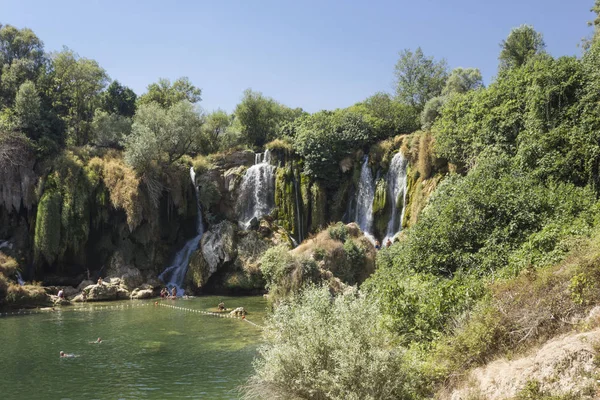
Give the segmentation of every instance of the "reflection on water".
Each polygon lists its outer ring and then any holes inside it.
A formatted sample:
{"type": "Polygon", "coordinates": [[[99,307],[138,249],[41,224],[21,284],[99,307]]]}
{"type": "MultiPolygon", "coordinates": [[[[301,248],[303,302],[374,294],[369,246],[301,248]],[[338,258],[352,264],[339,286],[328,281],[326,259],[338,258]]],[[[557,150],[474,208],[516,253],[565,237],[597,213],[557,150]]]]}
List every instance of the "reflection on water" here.
{"type": "MultiPolygon", "coordinates": [[[[0,358],[0,385],[2,399],[140,399],[190,398],[219,399],[238,399],[235,389],[253,372],[251,366],[260,337],[260,329],[236,319],[218,318],[197,313],[191,313],[152,305],[154,299],[148,306],[91,311],[98,304],[77,306],[60,311],[41,314],[0,318],[1,345],[0,358]],[[74,358],[59,358],[59,351],[79,355],[74,358]],[[98,338],[102,337],[102,343],[90,343],[98,338]]],[[[262,297],[246,297],[228,298],[212,296],[178,301],[173,304],[207,311],[223,300],[228,307],[244,306],[249,312],[249,318],[260,324],[264,320],[266,303],[262,297]]]]}

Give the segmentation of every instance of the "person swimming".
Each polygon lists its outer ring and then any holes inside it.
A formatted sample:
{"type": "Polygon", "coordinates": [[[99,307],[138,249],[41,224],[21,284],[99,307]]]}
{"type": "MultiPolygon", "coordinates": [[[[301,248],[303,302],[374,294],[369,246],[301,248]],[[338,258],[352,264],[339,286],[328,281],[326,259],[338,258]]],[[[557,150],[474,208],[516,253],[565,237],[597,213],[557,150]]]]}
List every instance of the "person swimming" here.
{"type": "Polygon", "coordinates": [[[88,342],[92,344],[97,344],[102,343],[102,340],[99,336],[98,339],[96,341],[88,342]]]}
{"type": "Polygon", "coordinates": [[[65,351],[60,351],[60,357],[63,358],[72,358],[76,356],[74,354],[70,354],[63,352],[65,351]]]}

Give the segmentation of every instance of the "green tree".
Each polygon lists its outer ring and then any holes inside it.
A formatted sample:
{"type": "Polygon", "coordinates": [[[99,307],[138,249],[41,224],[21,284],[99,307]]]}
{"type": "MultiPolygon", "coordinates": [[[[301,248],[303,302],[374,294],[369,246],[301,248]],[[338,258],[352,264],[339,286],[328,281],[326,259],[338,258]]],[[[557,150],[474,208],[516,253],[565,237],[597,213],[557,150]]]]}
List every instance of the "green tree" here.
{"type": "Polygon", "coordinates": [[[522,66],[534,56],[545,52],[545,43],[542,34],[535,31],[533,27],[529,25],[521,25],[520,27],[512,29],[507,39],[502,41],[501,46],[502,49],[499,58],[500,64],[499,69],[504,70],[522,66]]]}
{"type": "Polygon", "coordinates": [[[395,101],[388,93],[377,93],[349,108],[349,111],[357,112],[364,115],[369,124],[371,125],[376,137],[381,139],[394,136],[399,134],[408,133],[415,131],[419,128],[418,123],[418,114],[414,107],[395,101]]]}
{"type": "Polygon", "coordinates": [[[181,77],[171,84],[170,80],[162,78],[156,83],[153,83],[148,86],[146,93],[139,97],[138,101],[141,106],[153,102],[157,103],[164,108],[168,108],[181,101],[185,100],[191,103],[196,103],[201,101],[201,89],[194,86],[187,77],[181,77]]]}
{"type": "Polygon", "coordinates": [[[137,97],[133,90],[128,87],[122,85],[115,79],[108,87],[106,91],[102,93],[100,102],[102,110],[112,114],[118,114],[127,117],[131,117],[135,114],[137,97]]]}
{"type": "Polygon", "coordinates": [[[57,113],[64,122],[67,129],[67,143],[73,145],[83,145],[89,142],[91,134],[91,122],[100,99],[100,94],[108,82],[108,77],[105,71],[100,67],[96,61],[80,57],[71,50],[65,48],[52,56],[52,68],[51,72],[52,84],[51,91],[52,105],[57,113]]]}
{"type": "Polygon", "coordinates": [[[421,125],[422,129],[426,131],[430,130],[434,123],[438,118],[441,114],[442,107],[443,107],[446,101],[446,96],[438,96],[429,100],[426,104],[421,114],[421,125]]]}
{"type": "Polygon", "coordinates": [[[27,80],[36,82],[39,75],[46,60],[44,53],[42,41],[29,29],[25,28],[20,30],[10,25],[2,26],[0,23],[0,103],[10,107],[20,86],[27,80]]]}
{"type": "Polygon", "coordinates": [[[294,120],[303,113],[301,109],[291,109],[277,102],[271,98],[263,96],[262,93],[247,89],[244,93],[242,100],[236,107],[234,114],[241,133],[245,139],[246,143],[257,148],[263,147],[265,143],[278,137],[282,127],[286,122],[290,122],[294,120]]]}
{"type": "Polygon", "coordinates": [[[10,25],[0,25],[0,63],[10,65],[14,60],[23,59],[27,59],[31,60],[36,68],[39,68],[45,60],[44,55],[43,42],[36,36],[32,30],[25,28],[20,30],[10,25]]]}
{"type": "Polygon", "coordinates": [[[408,49],[403,50],[400,54],[400,58],[395,66],[396,88],[396,96],[402,102],[418,108],[420,111],[428,100],[441,94],[447,78],[447,64],[445,60],[435,61],[433,57],[426,57],[420,47],[414,52],[408,49]]]}
{"type": "Polygon", "coordinates": [[[448,95],[454,93],[464,93],[471,90],[475,90],[483,87],[483,79],[480,70],[476,68],[454,68],[449,75],[441,95],[448,95]]]}
{"type": "Polygon", "coordinates": [[[224,110],[219,109],[211,113],[206,116],[205,123],[204,127],[206,131],[213,139],[216,142],[219,136],[224,133],[227,128],[231,125],[231,118],[224,110]]]}
{"type": "Polygon", "coordinates": [[[100,109],[97,109],[92,122],[92,130],[93,138],[92,142],[99,147],[112,147],[119,148],[122,146],[124,138],[131,133],[132,119],[117,113],[109,113],[100,109]]]}
{"type": "Polygon", "coordinates": [[[125,139],[125,159],[136,170],[141,173],[149,172],[155,166],[159,167],[171,164],[179,159],[186,153],[199,150],[202,136],[202,119],[190,102],[183,100],[166,109],[155,102],[147,104],[140,104],[133,120],[132,133],[125,139]]]}
{"type": "Polygon", "coordinates": [[[30,81],[27,81],[22,84],[17,93],[14,108],[17,119],[17,124],[20,129],[27,133],[29,137],[36,138],[38,136],[36,131],[39,126],[41,117],[41,108],[40,99],[34,83],[30,81]]]}

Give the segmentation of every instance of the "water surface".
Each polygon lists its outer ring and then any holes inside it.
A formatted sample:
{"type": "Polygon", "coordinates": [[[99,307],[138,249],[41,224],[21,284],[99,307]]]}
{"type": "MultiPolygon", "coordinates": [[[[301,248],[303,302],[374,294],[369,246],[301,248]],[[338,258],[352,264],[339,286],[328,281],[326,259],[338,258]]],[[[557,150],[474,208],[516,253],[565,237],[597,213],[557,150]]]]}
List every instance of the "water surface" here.
{"type": "MultiPolygon", "coordinates": [[[[252,372],[251,366],[260,338],[260,329],[238,319],[220,318],[158,306],[152,300],[88,304],[69,307],[63,307],[61,311],[0,318],[0,390],[2,399],[159,399],[180,398],[201,399],[235,399],[239,397],[236,390],[252,372]],[[75,358],[59,358],[59,351],[75,354],[75,358]],[[104,341],[99,344],[90,343],[99,337],[104,341]]],[[[187,300],[167,301],[162,303],[197,310],[211,310],[222,300],[228,308],[242,306],[249,311],[248,319],[262,325],[267,302],[261,297],[223,297],[209,296],[187,300]]]]}

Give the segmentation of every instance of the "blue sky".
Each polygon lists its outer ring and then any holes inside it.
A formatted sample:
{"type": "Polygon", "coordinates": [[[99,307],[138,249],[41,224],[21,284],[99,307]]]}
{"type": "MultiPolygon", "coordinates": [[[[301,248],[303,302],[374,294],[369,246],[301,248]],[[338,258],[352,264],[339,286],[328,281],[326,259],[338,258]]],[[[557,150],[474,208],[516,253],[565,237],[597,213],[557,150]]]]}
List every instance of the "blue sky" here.
{"type": "Polygon", "coordinates": [[[91,0],[0,0],[0,23],[32,28],[44,42],[47,51],[60,50],[64,44],[84,57],[96,59],[110,76],[142,94],[148,84],[162,77],[173,79],[187,75],[203,92],[202,107],[209,111],[217,108],[232,111],[246,88],[251,88],[292,107],[301,107],[310,112],[349,106],[379,91],[392,91],[394,66],[400,50],[421,46],[426,55],[447,59],[450,67],[479,67],[487,84],[495,77],[500,43],[514,27],[524,23],[531,24],[544,35],[548,50],[553,56],[582,55],[578,43],[592,31],[586,24],[594,16],[589,12],[594,0],[421,0],[318,1],[256,0],[173,0],[169,1],[91,0]]]}

